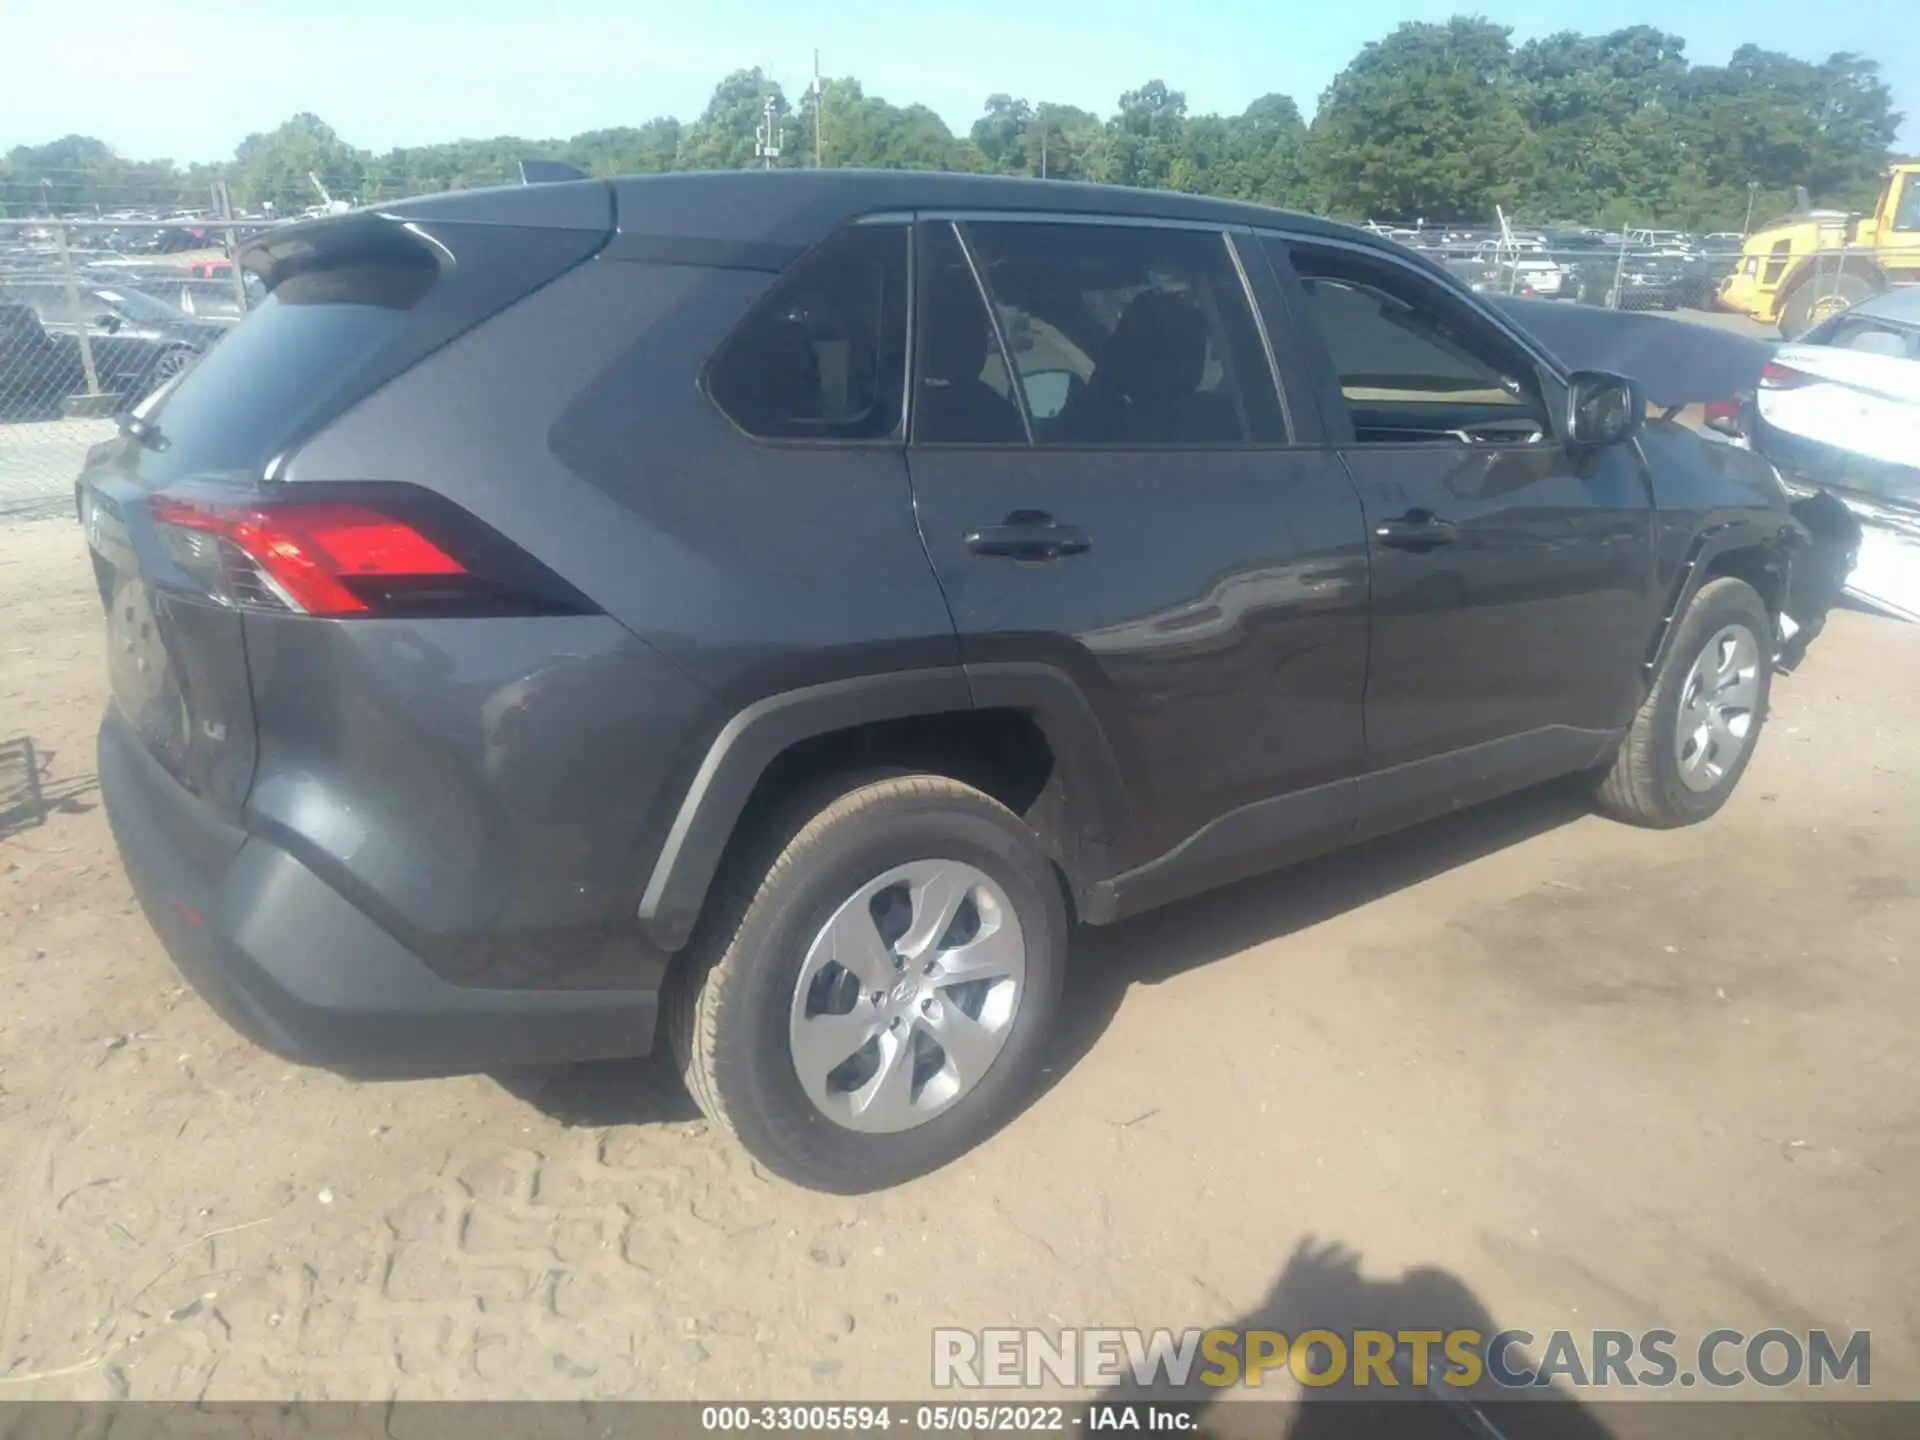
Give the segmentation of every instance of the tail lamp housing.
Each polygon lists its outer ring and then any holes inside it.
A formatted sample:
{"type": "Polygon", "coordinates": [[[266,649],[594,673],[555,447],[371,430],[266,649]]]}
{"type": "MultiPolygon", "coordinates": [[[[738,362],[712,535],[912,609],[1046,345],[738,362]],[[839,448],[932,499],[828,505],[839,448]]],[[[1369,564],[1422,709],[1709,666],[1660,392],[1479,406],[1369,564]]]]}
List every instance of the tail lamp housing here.
{"type": "Polygon", "coordinates": [[[450,502],[414,487],[324,487],[300,486],[297,493],[236,497],[199,493],[159,494],[148,500],[156,532],[181,578],[212,601],[233,607],[341,619],[419,616],[592,613],[595,608],[584,596],[519,547],[450,502]]]}

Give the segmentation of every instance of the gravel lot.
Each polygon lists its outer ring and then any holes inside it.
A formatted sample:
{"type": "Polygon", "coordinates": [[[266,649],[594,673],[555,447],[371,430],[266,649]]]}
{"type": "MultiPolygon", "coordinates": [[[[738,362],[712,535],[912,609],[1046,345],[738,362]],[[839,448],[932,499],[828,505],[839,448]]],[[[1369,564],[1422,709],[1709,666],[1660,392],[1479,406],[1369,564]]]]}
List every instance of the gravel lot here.
{"type": "Polygon", "coordinates": [[[119,869],[93,782],[92,732],[104,697],[98,605],[77,527],[58,518],[0,526],[0,740],[31,739],[48,810],[39,822],[21,797],[19,754],[0,751],[0,1037],[0,1397],[902,1397],[926,1393],[934,1325],[1206,1325],[1392,1313],[1439,1289],[1458,1308],[1526,1329],[1872,1328],[1875,1393],[1920,1399],[1920,1089],[1913,1016],[1920,1011],[1920,629],[1842,612],[1800,672],[1777,685],[1773,720],[1742,789],[1717,821],[1685,832],[1640,833],[1591,817],[1563,791],[1537,792],[1082,938],[1050,1086],[1004,1134],[936,1177],[862,1200],[817,1197],[769,1180],[698,1120],[674,1081],[644,1062],[557,1073],[364,1086],[289,1067],[234,1036],[181,983],[140,917],[119,869]]]}

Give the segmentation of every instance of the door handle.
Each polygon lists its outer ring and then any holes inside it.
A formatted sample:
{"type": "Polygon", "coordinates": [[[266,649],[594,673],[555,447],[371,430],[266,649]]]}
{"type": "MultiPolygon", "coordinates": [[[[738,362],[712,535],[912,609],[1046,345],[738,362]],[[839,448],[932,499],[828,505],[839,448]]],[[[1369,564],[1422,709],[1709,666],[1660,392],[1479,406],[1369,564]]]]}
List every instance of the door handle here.
{"type": "Polygon", "coordinates": [[[973,528],[964,534],[964,544],[975,554],[1029,560],[1049,560],[1086,553],[1091,547],[1090,537],[1074,527],[1058,524],[1046,512],[1022,510],[1011,513],[1004,524],[973,528]]]}
{"type": "Polygon", "coordinates": [[[1458,537],[1458,526],[1424,509],[1413,509],[1401,516],[1381,522],[1375,529],[1375,537],[1383,546],[1418,552],[1434,549],[1453,543],[1458,537]]]}

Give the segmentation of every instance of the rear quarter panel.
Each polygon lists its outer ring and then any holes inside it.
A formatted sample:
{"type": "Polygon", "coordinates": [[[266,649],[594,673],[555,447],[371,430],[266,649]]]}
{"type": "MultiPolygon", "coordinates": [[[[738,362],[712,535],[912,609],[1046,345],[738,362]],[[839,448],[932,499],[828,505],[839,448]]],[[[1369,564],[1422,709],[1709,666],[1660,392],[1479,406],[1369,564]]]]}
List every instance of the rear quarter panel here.
{"type": "Polygon", "coordinates": [[[458,339],[333,421],[287,464],[288,481],[374,479],[412,483],[444,494],[540,559],[607,613],[588,619],[253,626],[263,750],[253,806],[369,891],[392,921],[445,935],[629,923],[681,798],[727,719],[758,698],[803,685],[889,670],[957,665],[958,642],[916,531],[901,449],[766,447],[747,440],[706,399],[696,384],[707,355],[773,278],[764,272],[599,259],[587,262],[458,339]],[[379,822],[378,832],[319,798],[318,774],[379,822]]]}

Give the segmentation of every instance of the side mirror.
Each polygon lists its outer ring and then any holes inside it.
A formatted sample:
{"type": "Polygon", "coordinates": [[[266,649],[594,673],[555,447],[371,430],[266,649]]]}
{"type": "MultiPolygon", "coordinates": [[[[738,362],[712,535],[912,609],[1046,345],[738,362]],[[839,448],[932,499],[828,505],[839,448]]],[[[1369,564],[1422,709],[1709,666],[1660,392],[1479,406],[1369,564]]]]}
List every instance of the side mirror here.
{"type": "Polygon", "coordinates": [[[1640,386],[1625,377],[1600,371],[1581,371],[1570,376],[1568,392],[1568,439],[1574,446],[1599,447],[1615,444],[1628,439],[1641,428],[1645,415],[1645,401],[1640,386]]]}

